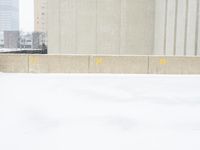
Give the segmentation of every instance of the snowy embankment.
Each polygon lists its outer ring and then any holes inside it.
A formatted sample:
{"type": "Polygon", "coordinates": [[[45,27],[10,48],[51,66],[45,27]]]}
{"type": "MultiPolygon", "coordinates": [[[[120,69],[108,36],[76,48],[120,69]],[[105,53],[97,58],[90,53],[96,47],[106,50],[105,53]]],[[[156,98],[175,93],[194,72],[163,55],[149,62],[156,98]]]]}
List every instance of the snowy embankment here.
{"type": "Polygon", "coordinates": [[[3,150],[200,150],[200,76],[188,76],[132,75],[42,75],[20,74],[0,74],[0,149],[3,150]]]}

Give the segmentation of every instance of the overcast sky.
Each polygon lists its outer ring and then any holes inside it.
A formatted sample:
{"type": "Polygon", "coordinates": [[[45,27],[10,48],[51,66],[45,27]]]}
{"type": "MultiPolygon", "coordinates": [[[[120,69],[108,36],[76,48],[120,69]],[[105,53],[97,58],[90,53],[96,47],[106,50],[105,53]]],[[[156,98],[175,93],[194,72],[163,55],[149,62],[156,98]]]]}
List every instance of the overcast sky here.
{"type": "Polygon", "coordinates": [[[33,31],[34,29],[34,4],[33,0],[20,0],[20,30],[25,31],[33,31]]]}

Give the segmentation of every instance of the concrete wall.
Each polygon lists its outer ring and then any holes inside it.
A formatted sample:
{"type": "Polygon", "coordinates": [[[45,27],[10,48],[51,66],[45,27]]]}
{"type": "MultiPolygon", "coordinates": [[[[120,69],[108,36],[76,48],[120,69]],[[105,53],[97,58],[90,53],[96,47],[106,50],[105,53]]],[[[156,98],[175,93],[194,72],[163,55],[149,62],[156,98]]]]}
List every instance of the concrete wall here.
{"type": "Polygon", "coordinates": [[[51,55],[30,55],[29,58],[29,72],[32,73],[131,73],[146,74],[148,69],[148,57],[146,56],[125,56],[121,57],[117,56],[79,56],[51,55]]]}
{"type": "Polygon", "coordinates": [[[75,55],[16,55],[0,55],[0,72],[11,73],[117,73],[122,74],[120,73],[131,74],[200,74],[200,57],[172,57],[150,56],[93,56],[81,55],[83,56],[75,55]]]}
{"type": "Polygon", "coordinates": [[[133,55],[163,55],[170,56],[174,55],[179,56],[189,56],[200,55],[200,0],[48,0],[48,20],[49,24],[48,28],[49,54],[104,54],[133,55]]]}
{"type": "Polygon", "coordinates": [[[155,12],[156,16],[155,17],[155,34],[154,49],[154,53],[152,54],[159,55],[173,55],[182,56],[186,55],[189,56],[200,55],[200,21],[199,23],[200,15],[200,0],[155,0],[156,7],[155,12]]]}
{"type": "Polygon", "coordinates": [[[30,55],[29,58],[29,72],[32,73],[86,73],[88,72],[89,62],[89,56],[75,56],[53,55],[30,55]]]}
{"type": "Polygon", "coordinates": [[[161,57],[157,56],[153,57],[154,56],[150,57],[149,58],[149,73],[152,74],[200,74],[200,57],[161,57]]]}
{"type": "Polygon", "coordinates": [[[4,54],[6,55],[0,55],[0,72],[11,73],[26,73],[30,72],[28,70],[28,55],[8,55],[4,54]]]}
{"type": "Polygon", "coordinates": [[[154,0],[48,0],[48,45],[50,54],[137,54],[144,55],[151,54],[153,50],[154,44],[154,21],[155,15],[154,10],[155,4],[154,0]]]}
{"type": "Polygon", "coordinates": [[[89,72],[92,73],[128,73],[143,74],[147,74],[148,72],[148,56],[91,56],[90,59],[89,72]]]}

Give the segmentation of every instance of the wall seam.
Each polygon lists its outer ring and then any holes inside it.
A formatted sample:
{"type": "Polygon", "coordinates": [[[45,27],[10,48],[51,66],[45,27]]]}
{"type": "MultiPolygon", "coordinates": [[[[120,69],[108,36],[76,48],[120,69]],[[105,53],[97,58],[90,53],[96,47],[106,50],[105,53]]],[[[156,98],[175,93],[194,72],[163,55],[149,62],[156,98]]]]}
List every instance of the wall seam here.
{"type": "Polygon", "coordinates": [[[176,3],[175,6],[175,20],[174,33],[174,52],[173,53],[175,57],[176,53],[176,46],[177,42],[176,44],[177,40],[177,25],[178,11],[178,5],[179,3],[178,2],[180,1],[176,0],[175,3],[176,3]]]}
{"type": "Polygon", "coordinates": [[[97,55],[98,51],[98,0],[96,0],[96,48],[95,52],[97,55]]]}
{"type": "Polygon", "coordinates": [[[27,68],[28,66],[28,72],[26,73],[30,73],[30,55],[26,55],[28,56],[27,68]]]}
{"type": "Polygon", "coordinates": [[[185,34],[184,39],[185,37],[184,42],[184,55],[188,54],[187,53],[187,40],[188,36],[187,38],[188,34],[187,31],[188,33],[188,22],[189,8],[189,0],[186,0],[186,12],[185,16],[186,14],[185,27],[185,34]]]}
{"type": "Polygon", "coordinates": [[[164,52],[163,52],[165,56],[166,54],[167,40],[167,31],[168,17],[168,0],[164,1],[166,2],[165,5],[165,19],[164,32],[164,52]]]}
{"type": "Polygon", "coordinates": [[[91,73],[90,68],[90,64],[91,56],[88,56],[88,73],[91,73]]]}
{"type": "Polygon", "coordinates": [[[78,17],[77,13],[78,9],[77,11],[78,4],[77,0],[75,0],[75,6],[74,4],[75,8],[74,7],[75,11],[75,53],[78,54],[78,30],[77,32],[78,26],[78,20],[77,15],[78,17]]]}
{"type": "Polygon", "coordinates": [[[58,24],[59,28],[58,30],[59,34],[58,37],[59,35],[59,47],[58,45],[59,50],[58,50],[60,54],[62,53],[61,48],[61,43],[62,45],[61,38],[61,34],[62,30],[61,25],[61,1],[59,0],[59,8],[58,12],[59,18],[58,16],[59,22],[58,20],[59,26],[58,24]]]}
{"type": "Polygon", "coordinates": [[[123,23],[122,14],[122,1],[124,0],[120,0],[120,18],[119,31],[119,55],[121,55],[121,41],[122,41],[121,37],[122,33],[121,34],[122,30],[122,21],[123,23]]]}
{"type": "Polygon", "coordinates": [[[195,56],[197,56],[198,52],[198,48],[199,34],[199,3],[200,5],[199,0],[197,0],[197,6],[196,19],[196,26],[195,39],[195,56]]]}
{"type": "Polygon", "coordinates": [[[148,57],[147,61],[148,60],[147,64],[148,62],[147,74],[150,74],[150,56],[146,56],[148,57]]]}

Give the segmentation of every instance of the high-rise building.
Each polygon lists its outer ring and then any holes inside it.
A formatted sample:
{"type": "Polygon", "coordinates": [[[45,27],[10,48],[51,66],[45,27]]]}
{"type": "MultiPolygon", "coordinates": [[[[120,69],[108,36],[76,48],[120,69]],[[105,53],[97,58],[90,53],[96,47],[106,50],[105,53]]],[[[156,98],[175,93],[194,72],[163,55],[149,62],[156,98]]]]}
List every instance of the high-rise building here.
{"type": "Polygon", "coordinates": [[[34,10],[35,8],[34,15],[34,21],[35,27],[34,27],[36,32],[42,32],[46,33],[47,31],[47,18],[46,20],[47,14],[47,0],[34,0],[34,10]]]}
{"type": "Polygon", "coordinates": [[[19,0],[0,0],[0,31],[15,31],[19,30],[19,0]]]}

